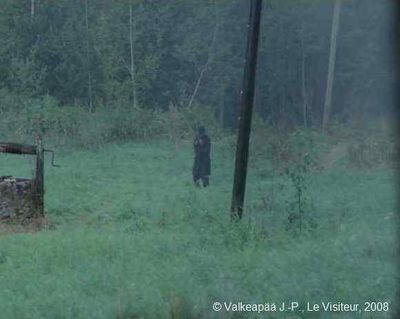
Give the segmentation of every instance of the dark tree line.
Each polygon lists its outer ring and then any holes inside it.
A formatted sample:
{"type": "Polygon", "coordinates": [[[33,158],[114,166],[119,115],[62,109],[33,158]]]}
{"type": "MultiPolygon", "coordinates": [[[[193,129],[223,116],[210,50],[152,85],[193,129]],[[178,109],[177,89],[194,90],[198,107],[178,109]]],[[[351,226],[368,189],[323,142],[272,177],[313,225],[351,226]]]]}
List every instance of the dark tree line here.
{"type": "MultiPolygon", "coordinates": [[[[249,3],[242,0],[217,1],[205,0],[166,1],[136,0],[126,1],[86,0],[3,0],[0,18],[0,108],[8,107],[4,101],[13,95],[19,99],[51,95],[60,105],[83,106],[95,111],[97,107],[139,107],[163,110],[171,104],[182,107],[195,104],[213,106],[222,125],[229,126],[236,122],[243,71],[249,3]]],[[[333,1],[290,1],[264,0],[255,101],[256,112],[266,121],[277,126],[297,126],[320,127],[322,120],[328,65],[333,7],[333,1]]],[[[357,120],[366,116],[385,116],[393,109],[394,69],[393,43],[397,41],[394,30],[395,19],[392,0],[350,0],[342,3],[337,49],[332,102],[332,119],[339,121],[357,120]]]]}

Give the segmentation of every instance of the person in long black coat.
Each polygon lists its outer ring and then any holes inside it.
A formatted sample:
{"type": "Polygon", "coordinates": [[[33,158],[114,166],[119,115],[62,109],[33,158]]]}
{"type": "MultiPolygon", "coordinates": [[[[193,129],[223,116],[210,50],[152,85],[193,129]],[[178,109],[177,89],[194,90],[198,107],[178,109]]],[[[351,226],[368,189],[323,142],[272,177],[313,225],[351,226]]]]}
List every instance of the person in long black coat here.
{"type": "Polygon", "coordinates": [[[211,146],[211,141],[209,137],[206,133],[205,127],[201,126],[198,129],[198,131],[193,143],[195,156],[194,161],[192,172],[193,180],[196,186],[200,186],[200,180],[202,183],[203,187],[209,186],[209,178],[211,174],[211,160],[210,156],[211,146]]]}

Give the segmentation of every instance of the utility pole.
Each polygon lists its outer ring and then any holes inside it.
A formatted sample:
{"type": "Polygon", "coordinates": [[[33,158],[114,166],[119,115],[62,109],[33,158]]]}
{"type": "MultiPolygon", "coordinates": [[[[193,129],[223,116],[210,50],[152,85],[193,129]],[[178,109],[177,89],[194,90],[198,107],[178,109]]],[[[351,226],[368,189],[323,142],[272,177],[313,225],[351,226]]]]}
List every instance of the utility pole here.
{"type": "Polygon", "coordinates": [[[262,0],[251,0],[247,44],[246,58],[243,83],[241,94],[241,108],[239,120],[239,128],[237,140],[235,167],[231,207],[231,218],[234,220],[241,219],[242,217],[244,199],[246,182],[249,144],[254,94],[256,70],[258,43],[261,15],[262,0]]]}

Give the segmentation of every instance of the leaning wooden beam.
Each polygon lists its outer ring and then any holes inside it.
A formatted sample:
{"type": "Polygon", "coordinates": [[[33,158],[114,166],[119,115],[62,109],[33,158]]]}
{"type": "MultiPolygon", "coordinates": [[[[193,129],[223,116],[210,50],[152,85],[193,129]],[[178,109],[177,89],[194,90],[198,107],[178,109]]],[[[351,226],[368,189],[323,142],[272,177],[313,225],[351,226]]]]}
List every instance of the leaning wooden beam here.
{"type": "Polygon", "coordinates": [[[33,145],[14,143],[10,143],[0,142],[0,152],[3,153],[19,154],[26,155],[36,155],[37,153],[37,147],[33,145]]]}

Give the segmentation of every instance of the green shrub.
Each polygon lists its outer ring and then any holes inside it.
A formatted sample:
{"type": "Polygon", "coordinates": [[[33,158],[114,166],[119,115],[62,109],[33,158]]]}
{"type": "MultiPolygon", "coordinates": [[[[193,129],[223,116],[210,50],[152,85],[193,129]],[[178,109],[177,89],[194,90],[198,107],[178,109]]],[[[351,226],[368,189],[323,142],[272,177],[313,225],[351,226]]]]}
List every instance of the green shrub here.
{"type": "Polygon", "coordinates": [[[393,166],[397,164],[398,156],[399,153],[398,146],[393,135],[384,135],[380,132],[360,132],[352,138],[347,147],[347,159],[349,167],[360,168],[370,168],[382,166],[393,166]]]}

